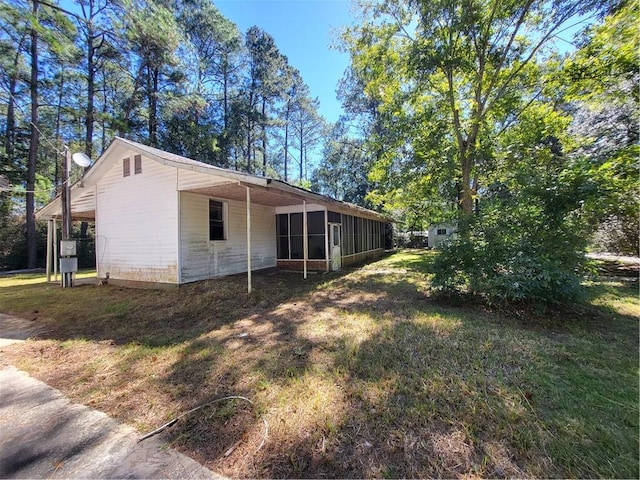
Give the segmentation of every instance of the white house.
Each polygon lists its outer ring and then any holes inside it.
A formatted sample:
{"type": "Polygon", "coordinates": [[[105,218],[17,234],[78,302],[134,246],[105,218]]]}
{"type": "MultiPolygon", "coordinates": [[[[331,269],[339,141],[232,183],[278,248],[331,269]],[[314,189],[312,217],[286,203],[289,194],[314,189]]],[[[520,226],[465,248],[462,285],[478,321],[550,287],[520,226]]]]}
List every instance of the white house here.
{"type": "MultiPolygon", "coordinates": [[[[251,271],[276,266],[304,271],[311,270],[328,271],[381,255],[384,250],[385,217],[375,212],[302,189],[280,181],[213,166],[117,137],[78,183],[71,187],[71,210],[73,220],[95,221],[97,275],[111,283],[130,284],[181,284],[225,275],[248,272],[249,290],[251,286],[251,271]]],[[[61,201],[58,197],[36,213],[36,219],[49,221],[49,231],[55,231],[55,223],[61,219],[61,201]]],[[[55,264],[55,259],[47,258],[47,265],[55,264]]],[[[46,251],[55,251],[52,244],[46,251]]]]}
{"type": "Polygon", "coordinates": [[[440,223],[436,224],[431,224],[428,228],[428,248],[439,248],[443,241],[444,241],[457,231],[457,227],[453,223],[440,223]]]}

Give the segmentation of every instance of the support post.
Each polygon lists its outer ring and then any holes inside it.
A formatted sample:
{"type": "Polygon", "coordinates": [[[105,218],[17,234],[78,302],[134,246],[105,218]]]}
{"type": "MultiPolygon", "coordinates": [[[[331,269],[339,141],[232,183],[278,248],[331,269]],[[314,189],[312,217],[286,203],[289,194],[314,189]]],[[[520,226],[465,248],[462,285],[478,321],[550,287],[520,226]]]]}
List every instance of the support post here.
{"type": "Polygon", "coordinates": [[[53,241],[52,232],[52,228],[53,220],[49,219],[47,222],[47,232],[46,255],[46,271],[47,283],[51,282],[51,273],[52,251],[52,239],[53,241]]]}
{"type": "Polygon", "coordinates": [[[250,187],[246,185],[246,203],[247,225],[246,231],[247,233],[247,282],[248,294],[251,294],[252,290],[252,280],[251,271],[252,267],[251,262],[251,200],[250,187]]]}
{"type": "Polygon", "coordinates": [[[53,223],[53,263],[54,281],[58,282],[58,264],[59,260],[58,249],[57,221],[54,218],[53,223]]]}
{"type": "Polygon", "coordinates": [[[307,280],[307,271],[308,249],[308,230],[307,217],[306,200],[303,200],[303,278],[307,280]]]}
{"type": "Polygon", "coordinates": [[[325,235],[325,254],[326,272],[329,272],[330,268],[329,263],[330,259],[329,244],[329,234],[328,213],[328,209],[329,208],[325,207],[324,223],[325,235]]]}

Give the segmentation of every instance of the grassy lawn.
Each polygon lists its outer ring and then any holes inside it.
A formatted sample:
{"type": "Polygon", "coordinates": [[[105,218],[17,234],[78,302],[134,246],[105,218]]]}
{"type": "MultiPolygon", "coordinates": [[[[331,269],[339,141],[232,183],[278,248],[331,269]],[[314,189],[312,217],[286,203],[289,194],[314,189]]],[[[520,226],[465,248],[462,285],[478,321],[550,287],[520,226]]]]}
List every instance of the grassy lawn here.
{"type": "MultiPolygon", "coordinates": [[[[25,274],[14,275],[0,276],[0,288],[4,287],[19,286],[44,283],[46,280],[46,275],[39,273],[23,273],[25,274]]],[[[86,279],[96,277],[96,270],[80,270],[74,275],[74,279],[86,279]]],[[[61,274],[59,273],[57,279],[58,284],[61,280],[61,274]]],[[[52,282],[56,281],[54,276],[52,275],[52,282]]]]}
{"type": "Polygon", "coordinates": [[[567,311],[530,316],[492,312],[477,306],[446,306],[432,299],[429,289],[431,253],[406,250],[364,267],[337,274],[313,275],[304,283],[300,274],[256,274],[254,294],[246,296],[244,276],[190,284],[175,290],[161,291],[92,286],[64,289],[34,281],[18,286],[15,279],[0,278],[0,312],[13,313],[47,326],[48,334],[4,349],[2,356],[80,402],[90,405],[138,428],[142,434],[201,404],[230,394],[251,397],[256,406],[239,401],[222,402],[185,417],[164,434],[168,443],[218,472],[233,477],[612,477],[639,478],[639,381],[638,372],[640,303],[637,284],[609,281],[589,282],[587,304],[567,311]],[[263,448],[264,422],[268,424],[269,434],[263,448]]]}

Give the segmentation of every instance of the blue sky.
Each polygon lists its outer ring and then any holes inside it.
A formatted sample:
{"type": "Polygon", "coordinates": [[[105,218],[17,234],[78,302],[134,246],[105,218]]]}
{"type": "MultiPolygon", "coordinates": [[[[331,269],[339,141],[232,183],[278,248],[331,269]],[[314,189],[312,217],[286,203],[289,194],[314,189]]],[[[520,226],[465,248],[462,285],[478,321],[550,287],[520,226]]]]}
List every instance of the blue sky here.
{"type": "MultiPolygon", "coordinates": [[[[213,0],[223,15],[236,24],[243,33],[254,24],[266,31],[274,38],[281,53],[287,56],[291,65],[300,70],[303,78],[310,87],[312,95],[320,99],[320,112],[329,122],[336,122],[342,111],[341,104],[336,98],[337,85],[349,63],[349,56],[330,46],[338,44],[338,34],[341,27],[350,25],[353,21],[352,8],[356,8],[353,1],[347,0],[213,0]]],[[[573,35],[593,19],[582,16],[568,24],[584,21],[560,35],[566,40],[571,40],[573,35]]],[[[565,41],[558,41],[556,45],[562,53],[573,49],[572,45],[565,41]]]]}
{"type": "Polygon", "coordinates": [[[312,95],[320,99],[320,112],[329,122],[336,122],[342,111],[340,103],[336,98],[337,85],[349,63],[349,56],[329,46],[336,43],[338,29],[350,23],[352,2],[348,0],[213,0],[222,14],[237,25],[241,32],[246,32],[249,27],[256,25],[270,34],[274,39],[281,53],[287,56],[290,64],[301,72],[303,78],[310,88],[312,95]]]}

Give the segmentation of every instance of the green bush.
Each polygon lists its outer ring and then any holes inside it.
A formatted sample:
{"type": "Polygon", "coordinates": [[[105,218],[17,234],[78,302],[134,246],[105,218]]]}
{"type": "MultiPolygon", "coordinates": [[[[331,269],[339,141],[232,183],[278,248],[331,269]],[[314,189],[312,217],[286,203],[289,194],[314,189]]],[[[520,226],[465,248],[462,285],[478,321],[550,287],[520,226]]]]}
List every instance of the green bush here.
{"type": "MultiPolygon", "coordinates": [[[[0,271],[5,270],[9,270],[22,269],[27,267],[27,258],[26,227],[24,217],[25,216],[10,212],[4,216],[0,221],[0,271]]],[[[37,267],[44,266],[44,259],[46,247],[46,224],[36,223],[36,251],[38,259],[37,267]]]]}
{"type": "Polygon", "coordinates": [[[581,294],[580,282],[585,262],[584,252],[584,242],[574,227],[571,216],[549,215],[544,202],[519,203],[511,199],[493,199],[486,202],[481,213],[472,218],[470,222],[461,224],[457,235],[443,245],[441,253],[435,262],[434,289],[445,294],[468,294],[479,297],[489,304],[522,303],[551,304],[576,300],[581,294]]]}

